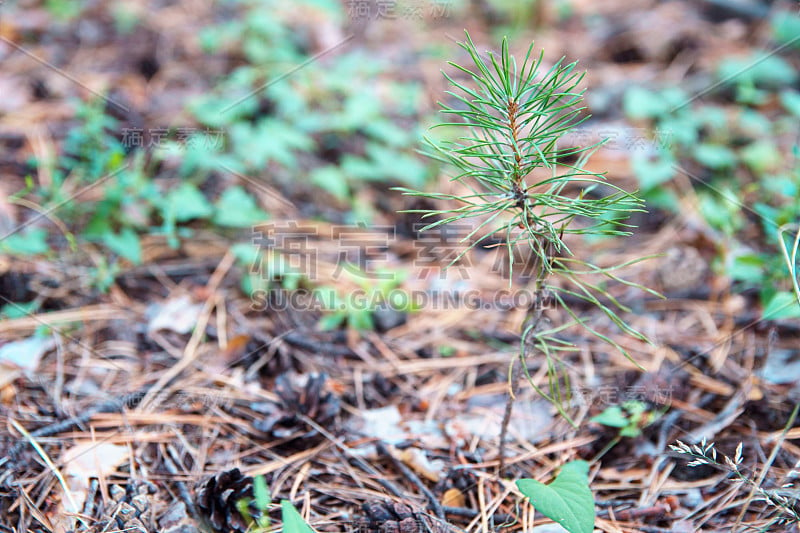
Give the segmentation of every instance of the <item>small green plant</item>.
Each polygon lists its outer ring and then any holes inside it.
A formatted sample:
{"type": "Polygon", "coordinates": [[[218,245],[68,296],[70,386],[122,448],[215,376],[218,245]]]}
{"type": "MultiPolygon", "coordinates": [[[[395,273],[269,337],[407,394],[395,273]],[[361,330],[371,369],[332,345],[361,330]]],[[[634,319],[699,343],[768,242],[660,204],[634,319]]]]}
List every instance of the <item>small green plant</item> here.
{"type": "Polygon", "coordinates": [[[240,287],[243,293],[253,297],[278,288],[288,291],[294,291],[301,287],[310,287],[311,283],[304,274],[295,268],[291,268],[290,262],[286,255],[277,250],[262,251],[248,243],[238,243],[231,246],[231,252],[236,259],[237,265],[243,270],[240,283],[240,287]]]}
{"type": "MultiPolygon", "coordinates": [[[[168,172],[154,176],[158,170],[151,157],[152,153],[138,141],[131,146],[127,137],[131,129],[125,128],[106,111],[106,101],[99,99],[77,105],[74,124],[64,140],[58,158],[33,162],[52,176],[48,183],[37,184],[29,177],[24,188],[10,197],[8,201],[29,207],[34,206],[55,224],[73,251],[88,243],[96,244],[109,253],[95,257],[90,276],[91,285],[104,293],[108,289],[121,269],[120,260],[139,265],[143,260],[141,238],[147,235],[162,235],[173,248],[177,248],[181,239],[194,235],[190,225],[226,230],[249,227],[268,218],[268,214],[259,207],[254,197],[241,186],[233,185],[227,188],[215,199],[209,199],[201,190],[205,177],[176,176],[168,172]]],[[[46,228],[31,226],[0,241],[0,252],[23,256],[49,253],[55,238],[46,228]]],[[[185,159],[201,148],[210,149],[209,139],[193,138],[177,147],[175,141],[166,141],[155,155],[180,148],[179,156],[185,159]]],[[[167,137],[175,137],[176,131],[166,130],[167,137]]]]}
{"type": "Polygon", "coordinates": [[[618,429],[618,434],[599,451],[592,462],[597,461],[601,458],[624,438],[636,438],[642,435],[643,429],[658,420],[666,410],[651,410],[646,402],[638,400],[627,400],[618,405],[611,405],[598,415],[592,417],[590,421],[609,427],[618,429]]]}
{"type": "Polygon", "coordinates": [[[594,531],[595,511],[593,496],[589,486],[589,463],[581,460],[574,460],[563,465],[560,472],[552,482],[547,485],[532,479],[521,479],[516,482],[518,488],[523,495],[527,497],[534,506],[536,510],[559,524],[570,533],[590,533],[594,531]]]}
{"type": "MultiPolygon", "coordinates": [[[[743,466],[743,444],[739,443],[733,457],[718,453],[714,443],[708,443],[704,437],[699,444],[690,445],[678,440],[670,447],[674,453],[691,458],[688,466],[692,467],[706,465],[725,471],[733,476],[731,482],[739,484],[743,488],[749,489],[749,496],[741,510],[737,523],[741,520],[752,499],[760,500],[775,511],[761,531],[769,531],[771,526],[785,526],[789,524],[800,524],[800,513],[796,510],[797,490],[793,482],[785,483],[778,488],[765,488],[765,482],[769,468],[777,454],[780,444],[775,445],[773,452],[767,460],[767,464],[758,475],[743,466]]],[[[799,408],[796,406],[784,431],[780,438],[781,443],[785,437],[796,417],[799,408]]],[[[798,471],[793,470],[784,478],[793,480],[798,471]]]]}
{"type": "MultiPolygon", "coordinates": [[[[270,492],[264,476],[258,475],[253,478],[253,499],[243,498],[237,502],[236,507],[240,515],[245,518],[248,524],[249,531],[253,533],[266,533],[272,530],[268,512],[276,505],[272,503],[270,492]]],[[[280,502],[282,529],[283,533],[314,533],[313,529],[303,518],[291,502],[285,499],[280,502]]]]}
{"type": "Polygon", "coordinates": [[[384,279],[362,279],[359,284],[361,289],[344,293],[336,288],[327,286],[317,288],[316,292],[327,313],[320,321],[319,326],[322,330],[332,330],[345,324],[350,328],[358,330],[375,330],[375,312],[382,308],[404,313],[416,311],[408,293],[399,289],[403,278],[395,273],[385,273],[384,279]]]}
{"type": "Polygon", "coordinates": [[[243,498],[236,502],[236,509],[242,517],[246,519],[249,528],[253,531],[268,531],[270,527],[269,511],[271,506],[271,498],[269,489],[264,475],[258,475],[253,478],[253,499],[243,498]]]}
{"type": "MultiPolygon", "coordinates": [[[[473,62],[472,68],[449,63],[470,80],[469,84],[444,74],[456,91],[448,92],[458,103],[457,107],[442,104],[442,111],[454,119],[441,125],[464,131],[456,141],[426,139],[430,156],[459,171],[453,178],[463,189],[453,193],[426,192],[398,189],[406,194],[452,203],[440,210],[416,210],[425,217],[439,217],[424,230],[457,221],[476,220],[475,229],[464,238],[465,248],[457,259],[492,235],[501,238],[508,250],[509,268],[513,273],[515,250],[524,247],[531,251],[532,287],[535,295],[522,330],[519,364],[536,392],[554,404],[562,415],[571,422],[563,403],[569,399],[559,353],[575,350],[575,346],[559,337],[559,333],[576,324],[629,357],[627,351],[607,335],[595,328],[588,317],[579,315],[568,301],[576,299],[587,303],[632,337],[646,341],[644,336],[630,327],[618,313],[628,311],[606,289],[606,282],[623,282],[614,271],[620,267],[600,267],[573,256],[564,236],[628,235],[625,219],[634,211],[641,210],[641,202],[636,196],[605,181],[602,175],[584,170],[584,164],[596,147],[561,148],[558,140],[583,121],[581,104],[583,92],[577,88],[584,76],[576,70],[577,65],[560,60],[547,70],[542,69],[543,55],[534,58],[532,44],[520,66],[509,52],[507,39],[503,41],[501,53],[484,61],[467,33],[466,42],[460,43],[473,62]],[[533,349],[544,355],[549,379],[548,390],[539,387],[527,372],[527,356],[533,349]],[[550,328],[542,318],[551,303],[560,306],[573,320],[550,328]]],[[[514,396],[515,368],[501,438],[501,453],[514,396]]]]}
{"type": "MultiPolygon", "coordinates": [[[[469,80],[465,83],[445,74],[454,90],[448,93],[458,104],[442,104],[442,112],[453,118],[441,125],[464,132],[455,141],[427,139],[428,154],[458,172],[452,179],[461,188],[450,194],[399,189],[407,195],[420,196],[452,204],[440,210],[416,210],[425,217],[438,217],[424,230],[458,221],[475,220],[475,229],[464,238],[465,248],[456,260],[489,237],[498,236],[508,249],[509,269],[513,274],[515,251],[522,246],[530,251],[534,298],[522,328],[518,365],[510,364],[511,386],[500,436],[500,473],[504,470],[505,437],[514,401],[514,387],[521,368],[531,385],[572,423],[563,403],[570,398],[563,392],[568,378],[561,365],[559,354],[576,348],[558,335],[568,327],[577,325],[631,358],[625,349],[574,310],[567,299],[578,299],[588,304],[633,338],[647,341],[617,313],[627,311],[607,290],[607,282],[626,283],[615,274],[618,267],[601,267],[574,257],[564,236],[627,235],[625,219],[643,205],[638,197],[605,181],[602,175],[585,170],[584,165],[595,147],[561,148],[558,141],[582,121],[582,91],[578,87],[584,76],[576,70],[577,64],[559,61],[545,71],[542,54],[535,58],[532,43],[520,66],[510,53],[507,39],[503,40],[500,55],[490,53],[485,61],[468,35],[461,45],[472,61],[472,67],[449,63],[469,80]],[[543,355],[549,378],[548,390],[539,387],[529,375],[527,356],[534,350],[543,355]],[[543,319],[547,307],[553,303],[564,309],[573,321],[548,327],[543,319]]],[[[519,480],[519,488],[541,511],[573,533],[591,532],[594,522],[594,504],[588,484],[588,462],[576,461],[566,464],[558,478],[547,487],[533,480],[519,480]]]]}
{"type": "MultiPolygon", "coordinates": [[[[128,157],[122,138],[117,136],[120,123],[105,112],[105,101],[99,99],[77,105],[75,118],[76,122],[63,141],[60,156],[52,160],[36,160],[35,165],[46,168],[52,180],[36,187],[30,184],[15,196],[25,199],[28,205],[37,205],[49,213],[48,219],[61,221],[57,226],[73,250],[85,242],[98,243],[121,258],[136,264],[142,262],[139,234],[146,230],[158,193],[149,177],[145,159],[142,154],[128,157]],[[97,191],[102,191],[98,198],[97,191]]],[[[40,253],[49,248],[47,231],[41,228],[26,231],[26,238],[30,238],[26,248],[16,252],[40,253]]],[[[115,272],[116,258],[95,266],[98,272],[115,272]]],[[[110,285],[103,275],[94,279],[93,285],[101,289],[110,285]]]]}
{"type": "Polygon", "coordinates": [[[661,413],[649,409],[647,403],[637,400],[628,400],[618,406],[614,405],[607,408],[601,413],[593,417],[591,421],[610,427],[619,429],[619,437],[627,437],[634,438],[640,436],[643,428],[649,426],[661,416],[661,413]]]}

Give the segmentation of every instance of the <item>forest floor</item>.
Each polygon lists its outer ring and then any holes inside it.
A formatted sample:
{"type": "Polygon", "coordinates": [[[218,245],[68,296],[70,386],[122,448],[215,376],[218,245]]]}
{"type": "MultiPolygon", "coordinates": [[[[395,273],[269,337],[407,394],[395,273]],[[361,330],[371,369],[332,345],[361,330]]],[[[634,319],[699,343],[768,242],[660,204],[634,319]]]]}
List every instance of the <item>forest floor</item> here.
{"type": "MultiPolygon", "coordinates": [[[[509,386],[509,365],[518,356],[519,336],[531,295],[524,276],[509,276],[502,248],[479,247],[445,270],[462,246],[454,235],[418,232],[420,219],[402,209],[438,207],[416,204],[388,188],[402,183],[378,176],[349,185],[350,199],[314,187],[301,176],[273,180],[271,169],[216,171],[196,180],[169,157],[148,166],[138,182],[170,186],[186,178],[209,200],[240,186],[256,201],[225,204],[269,216],[261,224],[225,224],[220,204],[214,223],[177,215],[179,243],[155,231],[139,231],[133,249],[122,226],[136,216],[166,221],[133,209],[100,214],[115,221],[118,240],[93,238],[85,222],[111,191],[125,197],[126,188],[61,178],[44,161],[57,158],[63,172],[77,125],[75,100],[102,101],[100,130],[125,143],[124,161],[153,159],[161,135],[208,130],[187,108],[192,99],[209,94],[247,60],[227,44],[211,54],[203,52],[203,29],[243,17],[236,4],[185,0],[141,3],[0,2],[0,243],[25,230],[45,229],[48,249],[0,248],[0,531],[151,531],[246,530],[236,515],[235,499],[252,495],[252,477],[263,475],[273,501],[289,499],[316,531],[382,530],[556,531],[548,518],[531,513],[513,481],[522,477],[548,481],[571,459],[589,460],[599,530],[609,532],[796,531],[796,525],[775,523],[789,511],[764,501],[764,494],[785,494],[794,508],[800,429],[791,414],[798,397],[800,322],[795,318],[765,319],[759,289],[736,282],[724,265],[732,243],[745,242],[761,253],[780,254],[766,245],[759,211],[750,204],[747,183],[732,182],[741,221],[728,232],[713,223],[697,189],[710,177],[696,166],[676,161],[677,175],[662,184],[678,208],[653,208],[634,217],[631,237],[568,241],[577,256],[604,266],[648,258],[624,269],[624,278],[660,292],[664,299],[620,283],[606,289],[629,309],[623,318],[652,342],[628,338],[591,306],[577,307],[594,327],[629,352],[631,359],[575,327],[563,333],[576,350],[563,356],[565,402],[574,427],[521,378],[510,426],[505,472],[499,473],[498,439],[509,386]],[[277,239],[302,250],[303,280],[284,275],[279,291],[253,289],[265,276],[261,259],[247,261],[244,247],[261,253],[277,239]],[[418,301],[402,310],[364,306],[330,314],[304,287],[326,285],[366,299],[387,287],[418,301]],[[734,458],[741,443],[741,473],[755,483],[740,482],[728,469],[697,465],[669,448],[679,440],[691,445],[714,441],[717,452],[734,458]],[[386,502],[404,503],[416,519],[411,527],[386,502]],[[370,274],[363,279],[342,274],[350,268],[370,274]],[[36,195],[56,183],[62,194],[36,195]],[[361,319],[371,328],[350,328],[361,319]]],[[[522,54],[532,38],[550,63],[563,55],[587,70],[587,105],[593,117],[575,133],[576,144],[611,138],[590,160],[589,167],[626,191],[643,188],[631,162],[636,150],[662,141],[649,123],[623,111],[624,94],[633,84],[678,88],[730,110],[738,105],[710,76],[723,59],[764,47],[799,68],[797,50],[774,44],[768,16],[797,5],[759,2],[553,1],[526,10],[491,2],[342,2],[340,19],[327,19],[308,2],[297,8],[260,14],[305,42],[307,56],[320,63],[358,51],[393,64],[368,83],[413,82],[420,88],[420,116],[430,116],[447,87],[439,71],[459,56],[465,26],[479,47],[498,49],[502,27],[513,33],[514,52],[522,54]]],[[[527,363],[533,382],[547,388],[546,359],[532,354],[527,363]]],[[[319,158],[343,162],[353,135],[319,158]]],[[[103,158],[102,142],[81,158],[82,169],[103,158]]],[[[789,130],[775,141],[782,158],[790,158],[789,130]]],[[[555,325],[570,319],[556,306],[546,316],[555,325]]],[[[750,108],[780,114],[773,98],[750,108]]],[[[271,509],[272,527],[280,527],[279,508],[271,509]]],[[[303,67],[284,69],[289,80],[303,67]]],[[[448,187],[445,174],[433,186],[448,187]]],[[[218,132],[233,143],[225,125],[218,132]]]]}

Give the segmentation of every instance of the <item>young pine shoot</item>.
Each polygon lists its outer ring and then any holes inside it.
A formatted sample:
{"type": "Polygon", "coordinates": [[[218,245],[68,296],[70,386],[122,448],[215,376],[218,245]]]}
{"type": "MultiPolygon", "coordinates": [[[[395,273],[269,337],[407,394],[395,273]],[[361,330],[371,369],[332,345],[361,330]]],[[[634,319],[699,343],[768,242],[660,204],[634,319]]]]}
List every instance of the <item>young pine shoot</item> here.
{"type": "Polygon", "coordinates": [[[618,277],[616,271],[630,263],[604,268],[577,258],[564,240],[569,234],[629,236],[625,222],[632,212],[643,210],[643,202],[636,196],[606,181],[603,175],[584,169],[588,157],[603,143],[577,148],[565,144],[563,138],[589,117],[583,116],[581,81],[585,75],[577,71],[575,63],[565,64],[563,59],[545,69],[542,53],[535,57],[532,43],[520,66],[510,52],[505,38],[499,55],[490,52],[484,59],[467,33],[465,42],[459,43],[471,60],[471,66],[448,63],[459,71],[459,79],[444,74],[453,89],[447,92],[453,104],[439,104],[449,119],[438,125],[462,132],[456,140],[435,141],[426,137],[427,154],[457,172],[451,180],[457,182],[457,193],[425,192],[401,189],[402,193],[448,203],[441,209],[412,211],[434,220],[424,230],[456,222],[473,221],[473,230],[461,241],[466,245],[457,259],[487,239],[501,240],[508,249],[508,271],[513,271],[515,257],[530,257],[524,271],[532,273],[531,281],[534,297],[521,331],[520,366],[510,365],[511,387],[500,440],[501,472],[504,452],[504,440],[514,397],[514,388],[520,367],[536,391],[550,402],[572,423],[564,405],[570,400],[568,380],[558,355],[576,347],[558,334],[576,324],[631,358],[625,349],[572,308],[576,302],[583,302],[598,310],[627,335],[646,342],[646,338],[630,326],[618,313],[630,311],[604,288],[605,281],[637,286],[618,277]],[[533,350],[543,355],[548,371],[548,387],[539,387],[528,374],[526,358],[533,350]],[[554,305],[563,309],[572,321],[552,326],[543,317],[545,309],[554,305]]]}

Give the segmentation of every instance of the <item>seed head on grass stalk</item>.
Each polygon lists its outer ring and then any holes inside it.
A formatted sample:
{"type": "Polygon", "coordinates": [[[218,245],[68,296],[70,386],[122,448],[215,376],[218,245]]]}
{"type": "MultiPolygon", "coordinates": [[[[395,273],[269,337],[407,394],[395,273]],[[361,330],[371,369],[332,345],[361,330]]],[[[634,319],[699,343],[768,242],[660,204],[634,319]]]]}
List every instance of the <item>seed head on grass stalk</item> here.
{"type": "Polygon", "coordinates": [[[400,189],[404,194],[449,202],[456,207],[408,211],[439,219],[422,230],[474,218],[476,227],[461,241],[466,245],[453,264],[473,247],[494,236],[500,237],[508,249],[509,272],[513,272],[515,248],[529,247],[533,263],[525,269],[533,273],[535,297],[523,329],[520,356],[523,361],[531,347],[545,355],[549,376],[549,392],[533,386],[569,420],[563,406],[570,393],[562,390],[559,352],[576,348],[556,335],[576,323],[632,359],[622,346],[590,325],[571,308],[567,300],[581,300],[600,310],[625,333],[644,342],[646,338],[626,323],[618,313],[630,311],[594,280],[598,277],[639,287],[616,276],[614,271],[627,265],[600,267],[576,258],[563,239],[566,234],[623,236],[629,234],[625,220],[635,211],[643,211],[642,199],[606,181],[603,175],[584,169],[587,160],[602,143],[586,147],[564,147],[563,138],[589,117],[583,114],[583,90],[577,89],[585,74],[576,70],[577,62],[566,64],[563,58],[545,70],[542,53],[535,57],[532,43],[520,67],[509,52],[507,39],[503,40],[500,54],[489,53],[484,60],[467,32],[465,41],[459,44],[471,58],[471,67],[448,63],[469,79],[462,82],[444,73],[453,90],[446,93],[456,100],[453,106],[440,102],[441,111],[450,118],[435,127],[449,126],[464,133],[455,140],[425,139],[426,154],[457,171],[452,180],[460,183],[470,192],[455,194],[400,189]],[[573,321],[550,329],[542,328],[541,316],[549,300],[564,308],[573,321]],[[561,278],[561,284],[549,283],[552,278],[561,278]]]}

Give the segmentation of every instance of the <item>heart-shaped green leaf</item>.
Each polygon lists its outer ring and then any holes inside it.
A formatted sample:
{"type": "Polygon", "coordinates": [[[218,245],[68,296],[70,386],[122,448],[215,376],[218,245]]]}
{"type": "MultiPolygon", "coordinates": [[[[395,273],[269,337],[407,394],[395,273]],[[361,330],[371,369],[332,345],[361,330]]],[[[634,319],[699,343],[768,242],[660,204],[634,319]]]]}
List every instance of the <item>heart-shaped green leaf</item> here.
{"type": "Polygon", "coordinates": [[[589,464],[582,460],[575,460],[565,464],[554,481],[547,485],[532,479],[521,479],[516,482],[518,487],[522,494],[529,498],[536,510],[559,524],[571,533],[592,533],[595,519],[595,510],[593,496],[588,483],[589,464]]]}

